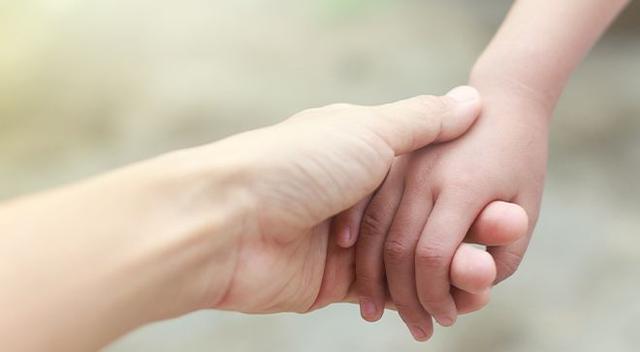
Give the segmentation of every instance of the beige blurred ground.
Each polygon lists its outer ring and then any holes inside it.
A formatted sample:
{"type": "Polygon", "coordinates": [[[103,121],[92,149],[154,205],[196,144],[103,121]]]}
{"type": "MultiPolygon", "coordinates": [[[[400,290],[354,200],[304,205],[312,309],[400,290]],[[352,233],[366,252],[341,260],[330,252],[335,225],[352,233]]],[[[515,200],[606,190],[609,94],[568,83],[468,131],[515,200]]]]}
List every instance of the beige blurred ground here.
{"type": "MultiPolygon", "coordinates": [[[[428,92],[442,92],[464,81],[469,68],[506,12],[509,1],[348,0],[281,1],[141,0],[113,1],[47,0],[7,0],[0,3],[0,199],[68,182],[171,149],[208,142],[242,130],[275,122],[303,108],[339,101],[377,103],[428,92]]],[[[414,344],[397,317],[390,313],[374,326],[360,321],[356,306],[336,306],[307,316],[287,315],[256,317],[228,313],[206,312],[144,328],[115,343],[107,351],[393,351],[633,351],[640,347],[640,301],[637,292],[640,288],[640,115],[640,8],[636,2],[614,31],[606,37],[576,74],[560,105],[554,124],[549,175],[541,220],[526,261],[518,275],[497,289],[489,309],[461,320],[454,329],[439,329],[430,344],[414,344]]]]}

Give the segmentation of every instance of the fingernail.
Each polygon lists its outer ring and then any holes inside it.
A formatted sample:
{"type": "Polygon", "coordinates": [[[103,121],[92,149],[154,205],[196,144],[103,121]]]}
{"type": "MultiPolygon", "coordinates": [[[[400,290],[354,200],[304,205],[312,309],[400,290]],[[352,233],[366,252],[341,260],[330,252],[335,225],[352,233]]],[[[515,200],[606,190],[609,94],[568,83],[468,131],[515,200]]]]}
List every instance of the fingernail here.
{"type": "Polygon", "coordinates": [[[361,314],[365,320],[369,320],[370,321],[376,319],[377,315],[377,309],[375,305],[375,304],[368,299],[364,298],[360,300],[360,302],[361,314]]]}
{"type": "Polygon", "coordinates": [[[423,329],[417,326],[411,326],[410,329],[410,331],[413,337],[417,340],[422,341],[426,339],[428,337],[427,336],[423,329]]]}
{"type": "Polygon", "coordinates": [[[479,99],[479,95],[478,91],[474,88],[469,86],[460,86],[453,89],[446,94],[449,97],[460,103],[464,103],[471,102],[475,101],[479,99]]]}
{"type": "Polygon", "coordinates": [[[455,320],[453,317],[449,316],[440,316],[436,318],[437,322],[442,326],[447,327],[451,326],[454,324],[455,320]]]}
{"type": "Polygon", "coordinates": [[[351,233],[350,226],[343,226],[343,227],[340,233],[340,239],[341,243],[343,246],[347,246],[349,244],[351,237],[351,233]]]}

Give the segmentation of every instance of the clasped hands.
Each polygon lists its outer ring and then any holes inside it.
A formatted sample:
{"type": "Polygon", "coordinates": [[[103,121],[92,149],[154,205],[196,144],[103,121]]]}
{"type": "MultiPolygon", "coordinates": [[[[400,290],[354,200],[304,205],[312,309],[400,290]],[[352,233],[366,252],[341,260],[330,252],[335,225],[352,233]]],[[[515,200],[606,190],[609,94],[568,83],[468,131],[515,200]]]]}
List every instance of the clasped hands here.
{"type": "Polygon", "coordinates": [[[530,228],[526,211],[507,199],[491,199],[478,206],[473,194],[464,194],[465,187],[473,186],[474,174],[460,175],[444,186],[442,176],[430,172],[442,156],[442,151],[473,126],[481,112],[481,100],[476,90],[470,87],[458,87],[443,97],[423,96],[375,107],[340,104],[305,111],[278,125],[234,137],[215,144],[218,155],[233,155],[238,170],[253,170],[237,173],[255,216],[247,216],[241,233],[233,277],[222,298],[216,299],[212,307],[258,313],[285,311],[304,312],[337,302],[359,302],[363,318],[372,322],[380,318],[385,306],[397,310],[416,340],[427,340],[433,333],[432,316],[443,326],[453,325],[457,315],[478,310],[487,304],[491,287],[512,273],[521,259],[512,249],[527,239],[530,228]],[[467,243],[488,246],[486,251],[467,243]]]}
{"type": "Polygon", "coordinates": [[[521,171],[536,161],[525,149],[544,139],[530,139],[532,129],[520,122],[504,118],[508,113],[496,109],[515,105],[498,104],[484,93],[484,107],[476,89],[460,86],[444,96],[422,96],[379,106],[332,105],[304,111],[279,124],[239,134],[208,145],[169,153],[83,182],[0,204],[0,245],[6,265],[0,271],[1,277],[14,278],[0,294],[4,316],[0,339],[11,349],[41,350],[55,341],[58,350],[94,350],[128,331],[152,321],[176,317],[200,309],[234,310],[249,313],[306,312],[339,302],[359,303],[363,317],[371,322],[380,318],[385,307],[396,309],[416,340],[427,340],[433,332],[432,316],[442,325],[452,325],[459,314],[475,311],[487,304],[491,287],[512,273],[520,262],[535,220],[539,195],[534,186],[519,193],[519,184],[542,185],[535,173],[521,171]],[[33,338],[24,338],[23,331],[39,331],[33,338]],[[486,251],[464,242],[488,246],[486,251]],[[48,289],[46,297],[41,296],[42,286],[48,289]]]}

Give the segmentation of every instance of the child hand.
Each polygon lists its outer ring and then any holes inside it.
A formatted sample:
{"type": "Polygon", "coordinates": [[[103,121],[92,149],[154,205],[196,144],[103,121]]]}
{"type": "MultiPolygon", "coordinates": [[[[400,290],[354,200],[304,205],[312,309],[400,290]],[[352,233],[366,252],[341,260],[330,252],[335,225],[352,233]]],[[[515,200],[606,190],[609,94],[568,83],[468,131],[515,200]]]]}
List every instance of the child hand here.
{"type": "MultiPolygon", "coordinates": [[[[493,258],[485,250],[463,243],[457,250],[452,260],[450,273],[452,286],[452,294],[459,314],[464,314],[479,310],[489,302],[490,289],[496,277],[496,268],[493,258]]],[[[317,309],[338,301],[357,303],[360,296],[355,278],[355,248],[341,248],[335,240],[339,229],[344,226],[345,215],[333,220],[330,242],[328,244],[326,265],[320,292],[316,301],[311,310],[317,309]]],[[[518,205],[497,201],[492,203],[484,209],[475,221],[465,241],[480,244],[505,245],[515,242],[525,235],[528,221],[525,212],[518,205]]],[[[412,326],[412,334],[419,340],[423,341],[428,339],[432,333],[431,319],[429,319],[427,328],[412,326]]],[[[380,306],[397,310],[387,291],[380,306]]],[[[376,318],[371,320],[377,320],[382,314],[382,308],[376,318]]],[[[383,289],[387,290],[383,277],[383,289]]],[[[378,264],[383,265],[381,257],[378,264]]]]}
{"type": "MultiPolygon", "coordinates": [[[[489,302],[490,290],[496,278],[496,265],[492,256],[484,250],[463,243],[457,248],[451,263],[450,275],[452,296],[459,314],[467,314],[483,308],[489,302]]],[[[328,272],[338,272],[334,268],[342,268],[346,266],[354,266],[357,274],[355,288],[351,294],[352,301],[356,302],[360,299],[362,317],[369,321],[377,321],[383,314],[382,306],[398,310],[403,309],[401,304],[397,306],[388,293],[383,258],[373,258],[363,253],[363,248],[356,245],[357,256],[355,260],[350,256],[351,249],[338,250],[340,240],[336,242],[329,250],[327,265],[328,272]],[[358,288],[367,287],[367,284],[381,288],[373,293],[383,292],[384,297],[376,301],[364,301],[358,288]],[[372,281],[367,281],[369,277],[374,277],[372,281]],[[358,264],[352,265],[356,259],[358,264]]],[[[525,211],[517,205],[499,201],[494,201],[484,209],[475,221],[466,237],[464,242],[495,246],[505,246],[516,242],[524,237],[527,231],[528,221],[525,211]]],[[[433,333],[431,317],[427,314],[423,319],[424,323],[419,325],[410,323],[420,318],[422,307],[416,311],[414,307],[403,307],[411,313],[416,313],[414,317],[403,317],[416,341],[427,341],[433,333]]],[[[363,215],[355,212],[355,208],[342,214],[334,220],[333,238],[337,238],[345,225],[355,223],[352,217],[363,215]]],[[[325,297],[321,300],[329,300],[334,293],[324,292],[325,297]]],[[[415,291],[415,283],[411,283],[410,290],[415,291]]]]}
{"type": "MultiPolygon", "coordinates": [[[[481,210],[494,200],[510,201],[523,207],[530,221],[526,233],[530,235],[538,215],[546,164],[548,111],[543,106],[521,96],[489,87],[482,92],[485,107],[481,117],[469,133],[456,141],[424,149],[396,159],[392,168],[384,183],[367,204],[362,203],[341,216],[340,244],[350,246],[359,235],[356,251],[356,273],[363,316],[368,320],[376,320],[380,315],[380,305],[385,294],[385,273],[390,295],[402,318],[411,329],[430,330],[431,314],[442,325],[448,326],[454,323],[457,315],[455,303],[451,293],[450,264],[454,254],[481,210]]],[[[515,272],[528,243],[529,235],[520,240],[507,246],[494,246],[502,243],[487,243],[497,265],[497,282],[515,272]]]]}

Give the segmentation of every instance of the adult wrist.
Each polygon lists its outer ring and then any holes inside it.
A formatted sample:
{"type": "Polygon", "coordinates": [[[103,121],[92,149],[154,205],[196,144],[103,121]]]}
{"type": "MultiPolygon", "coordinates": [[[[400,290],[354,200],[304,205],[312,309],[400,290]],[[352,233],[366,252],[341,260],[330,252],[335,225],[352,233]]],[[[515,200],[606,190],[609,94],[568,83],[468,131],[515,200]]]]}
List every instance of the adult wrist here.
{"type": "Polygon", "coordinates": [[[215,308],[218,302],[222,300],[230,283],[236,262],[235,254],[235,245],[241,236],[254,232],[255,204],[255,196],[248,190],[248,180],[251,167],[240,159],[226,158],[229,152],[217,148],[217,143],[207,146],[178,151],[160,157],[150,163],[145,172],[161,176],[152,188],[163,189],[158,195],[167,198],[155,200],[170,207],[169,220],[165,226],[175,226],[177,230],[176,236],[165,243],[165,255],[180,258],[173,263],[176,270],[165,280],[165,284],[174,289],[179,287],[181,304],[176,305],[173,310],[161,318],[166,318],[205,308],[215,308]]]}
{"type": "Polygon", "coordinates": [[[214,304],[224,293],[233,272],[234,258],[230,246],[245,229],[243,220],[249,203],[233,177],[236,170],[228,165],[211,168],[211,164],[196,150],[172,153],[77,184],[3,204],[0,214],[0,227],[6,235],[2,237],[3,256],[13,270],[0,270],[0,276],[19,277],[0,297],[4,303],[13,302],[12,308],[3,311],[8,318],[0,323],[7,335],[0,334],[5,346],[30,346],[35,350],[48,346],[60,350],[93,350],[122,334],[145,323],[173,317],[214,304]],[[32,339],[19,338],[24,326],[43,331],[32,339]],[[40,287],[48,287],[47,300],[41,300],[40,287]]]}

